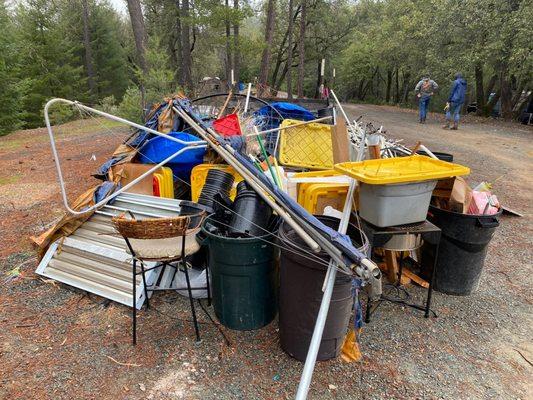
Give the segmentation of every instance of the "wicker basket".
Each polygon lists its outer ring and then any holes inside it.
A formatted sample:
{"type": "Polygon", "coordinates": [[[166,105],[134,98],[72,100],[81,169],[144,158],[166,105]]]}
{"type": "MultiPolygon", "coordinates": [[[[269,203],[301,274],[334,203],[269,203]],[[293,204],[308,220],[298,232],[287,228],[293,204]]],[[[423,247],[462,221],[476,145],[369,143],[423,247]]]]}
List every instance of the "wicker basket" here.
{"type": "Polygon", "coordinates": [[[200,224],[206,212],[202,212],[196,215],[179,216],[175,217],[153,218],[139,220],[126,218],[122,215],[112,219],[113,224],[117,230],[123,237],[135,239],[161,239],[188,235],[193,230],[199,227],[190,227],[190,221],[199,216],[200,224]]]}

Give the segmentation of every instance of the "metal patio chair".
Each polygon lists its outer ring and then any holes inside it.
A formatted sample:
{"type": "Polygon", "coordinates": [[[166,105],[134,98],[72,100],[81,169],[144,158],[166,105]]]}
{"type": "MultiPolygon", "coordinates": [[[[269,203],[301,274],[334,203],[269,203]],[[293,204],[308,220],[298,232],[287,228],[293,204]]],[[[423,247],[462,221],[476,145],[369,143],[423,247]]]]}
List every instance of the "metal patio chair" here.
{"type": "Polygon", "coordinates": [[[145,273],[153,269],[170,267],[175,269],[171,281],[171,285],[179,268],[185,273],[188,294],[197,341],[200,341],[199,328],[192,294],[192,290],[207,290],[209,302],[210,302],[209,273],[206,268],[206,287],[196,288],[191,287],[186,257],[192,255],[200,249],[200,245],[196,240],[196,235],[206,215],[204,211],[197,214],[182,216],[144,219],[137,219],[130,213],[131,218],[127,218],[123,215],[112,218],[113,225],[125,240],[133,259],[132,277],[133,291],[132,316],[132,330],[133,344],[136,345],[136,320],[137,316],[136,299],[136,275],[142,275],[146,306],[150,308],[148,292],[167,290],[182,290],[186,288],[155,288],[156,282],[148,288],[145,273]],[[155,262],[157,265],[146,268],[145,262],[155,262]],[[137,269],[140,264],[140,271],[137,269]]]}

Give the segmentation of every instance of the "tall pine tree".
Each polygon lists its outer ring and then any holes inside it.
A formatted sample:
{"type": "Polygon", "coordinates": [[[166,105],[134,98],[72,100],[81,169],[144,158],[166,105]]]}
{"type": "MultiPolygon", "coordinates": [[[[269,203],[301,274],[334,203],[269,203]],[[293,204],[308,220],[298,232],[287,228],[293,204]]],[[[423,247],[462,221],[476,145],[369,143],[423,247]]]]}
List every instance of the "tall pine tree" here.
{"type": "Polygon", "coordinates": [[[19,58],[11,21],[11,17],[8,12],[4,1],[0,0],[0,25],[3,31],[0,37],[0,135],[7,133],[18,128],[21,124],[20,115],[20,108],[21,86],[17,83],[16,75],[20,70],[19,58]]]}
{"type": "Polygon", "coordinates": [[[24,67],[21,71],[21,81],[24,86],[24,93],[22,98],[23,114],[26,127],[43,126],[42,110],[45,102],[52,97],[62,97],[72,99],[85,100],[87,93],[82,61],[76,54],[81,47],[81,43],[73,40],[68,23],[61,12],[62,2],[51,2],[47,0],[28,0],[25,5],[20,5],[17,9],[17,17],[21,62],[24,67]]]}

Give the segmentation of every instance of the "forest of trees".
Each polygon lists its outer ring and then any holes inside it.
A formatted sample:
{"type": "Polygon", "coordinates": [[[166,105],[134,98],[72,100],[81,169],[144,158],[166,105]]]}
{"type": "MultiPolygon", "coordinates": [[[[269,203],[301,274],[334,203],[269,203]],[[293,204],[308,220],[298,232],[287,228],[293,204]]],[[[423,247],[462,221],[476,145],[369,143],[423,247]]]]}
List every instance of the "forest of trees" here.
{"type": "MultiPolygon", "coordinates": [[[[53,97],[64,97],[99,106],[130,118],[139,119],[142,111],[141,104],[148,104],[179,90],[193,97],[200,80],[207,76],[230,80],[231,69],[237,82],[257,81],[259,91],[285,90],[291,96],[317,97],[320,83],[320,62],[326,60],[325,85],[334,89],[343,100],[350,101],[413,105],[413,88],[422,75],[429,75],[441,85],[440,98],[443,102],[454,74],[461,71],[469,83],[468,100],[477,102],[479,115],[488,115],[496,102],[500,101],[503,118],[515,118],[524,99],[533,87],[533,47],[532,42],[533,0],[134,0],[124,0],[128,12],[123,15],[116,11],[107,0],[0,0],[0,133],[43,125],[42,109],[46,100],[53,97]]],[[[56,111],[53,122],[62,122],[74,116],[56,111]]]]}

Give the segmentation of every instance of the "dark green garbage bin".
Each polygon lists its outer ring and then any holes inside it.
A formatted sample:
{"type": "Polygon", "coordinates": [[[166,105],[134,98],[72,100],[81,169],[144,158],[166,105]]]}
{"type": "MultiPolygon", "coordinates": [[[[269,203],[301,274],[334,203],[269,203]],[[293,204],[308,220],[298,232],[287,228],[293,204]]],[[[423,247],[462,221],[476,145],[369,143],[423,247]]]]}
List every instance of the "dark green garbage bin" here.
{"type": "Polygon", "coordinates": [[[221,324],[231,329],[240,330],[249,330],[258,329],[270,323],[276,315],[277,307],[276,285],[278,280],[276,264],[277,250],[272,244],[266,242],[274,242],[273,235],[266,235],[260,238],[236,237],[221,236],[217,230],[218,224],[213,217],[209,217],[203,222],[202,231],[207,238],[205,242],[209,249],[209,261],[212,296],[215,313],[221,324]]]}

